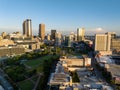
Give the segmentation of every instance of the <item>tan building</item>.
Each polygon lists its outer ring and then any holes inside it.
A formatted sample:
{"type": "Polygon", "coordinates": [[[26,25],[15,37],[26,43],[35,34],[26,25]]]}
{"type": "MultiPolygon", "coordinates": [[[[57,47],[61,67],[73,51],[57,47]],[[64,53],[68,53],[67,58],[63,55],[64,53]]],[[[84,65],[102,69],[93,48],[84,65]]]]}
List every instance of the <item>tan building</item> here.
{"type": "Polygon", "coordinates": [[[73,71],[79,69],[79,67],[85,67],[83,66],[87,67],[91,66],[91,58],[89,58],[82,56],[70,56],[66,57],[61,57],[60,60],[61,61],[64,63],[62,64],[63,66],[68,68],[68,70],[73,71]]]}
{"type": "Polygon", "coordinates": [[[2,32],[1,35],[3,39],[7,36],[7,33],[6,32],[2,32]]]}
{"type": "Polygon", "coordinates": [[[1,58],[3,56],[12,56],[25,53],[25,49],[22,47],[14,46],[12,47],[0,47],[0,54],[1,58]]]}
{"type": "Polygon", "coordinates": [[[0,42],[3,38],[2,35],[1,37],[0,35],[0,42]]]}
{"type": "Polygon", "coordinates": [[[111,49],[115,50],[113,49],[115,49],[120,51],[120,39],[112,39],[111,42],[111,49]]]}
{"type": "Polygon", "coordinates": [[[108,34],[111,35],[111,39],[115,39],[116,37],[116,33],[114,32],[108,32],[104,34],[108,34]]]}
{"type": "Polygon", "coordinates": [[[40,49],[40,42],[38,42],[35,40],[28,40],[24,41],[17,41],[15,42],[18,46],[26,48],[24,49],[27,50],[32,49],[30,50],[40,49]]]}
{"type": "Polygon", "coordinates": [[[110,51],[111,39],[111,35],[107,34],[96,34],[95,37],[95,46],[94,50],[97,51],[110,51]]]}
{"type": "Polygon", "coordinates": [[[82,41],[86,38],[84,37],[85,35],[85,29],[83,28],[78,28],[77,31],[77,39],[78,41],[82,41]]]}
{"type": "Polygon", "coordinates": [[[0,46],[4,46],[13,45],[15,44],[12,40],[4,39],[0,41],[0,46]]]}
{"type": "Polygon", "coordinates": [[[32,36],[32,26],[31,19],[26,19],[23,23],[23,35],[27,35],[25,36],[30,37],[32,36]]]}
{"type": "Polygon", "coordinates": [[[44,40],[45,36],[45,24],[39,24],[39,37],[42,39],[40,40],[44,40]]]}

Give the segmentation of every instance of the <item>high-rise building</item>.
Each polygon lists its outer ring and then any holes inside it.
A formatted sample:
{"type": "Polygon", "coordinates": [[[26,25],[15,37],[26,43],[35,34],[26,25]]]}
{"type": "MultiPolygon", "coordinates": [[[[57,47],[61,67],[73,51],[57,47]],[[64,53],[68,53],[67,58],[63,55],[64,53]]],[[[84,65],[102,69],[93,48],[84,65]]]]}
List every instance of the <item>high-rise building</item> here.
{"type": "Polygon", "coordinates": [[[45,24],[39,24],[39,37],[42,39],[40,40],[44,40],[45,36],[45,24]]]}
{"type": "Polygon", "coordinates": [[[32,36],[32,26],[31,19],[26,19],[23,23],[23,35],[27,35],[25,36],[30,37],[32,36]]]}
{"type": "Polygon", "coordinates": [[[6,32],[2,32],[1,37],[2,35],[3,40],[7,35],[7,33],[6,32]]]}
{"type": "Polygon", "coordinates": [[[45,39],[50,40],[50,36],[51,35],[47,34],[47,38],[45,39]]]}
{"type": "Polygon", "coordinates": [[[108,34],[111,35],[111,39],[115,39],[116,37],[116,33],[114,32],[108,32],[104,34],[108,34]]]}
{"type": "Polygon", "coordinates": [[[74,34],[74,41],[77,41],[77,34],[74,34]]]}
{"type": "Polygon", "coordinates": [[[57,46],[61,46],[61,44],[62,34],[60,32],[56,32],[58,33],[55,33],[55,45],[57,46]]]}
{"type": "Polygon", "coordinates": [[[120,38],[115,38],[117,39],[112,39],[111,42],[111,49],[114,50],[120,51],[120,38]]]}
{"type": "Polygon", "coordinates": [[[107,34],[96,34],[95,37],[95,51],[110,51],[111,41],[111,35],[107,34]]]}
{"type": "Polygon", "coordinates": [[[55,40],[55,38],[56,30],[51,30],[51,40],[55,40]]]}
{"type": "Polygon", "coordinates": [[[86,38],[84,38],[85,33],[85,29],[83,28],[78,28],[77,31],[77,39],[78,41],[82,41],[86,38]]]}

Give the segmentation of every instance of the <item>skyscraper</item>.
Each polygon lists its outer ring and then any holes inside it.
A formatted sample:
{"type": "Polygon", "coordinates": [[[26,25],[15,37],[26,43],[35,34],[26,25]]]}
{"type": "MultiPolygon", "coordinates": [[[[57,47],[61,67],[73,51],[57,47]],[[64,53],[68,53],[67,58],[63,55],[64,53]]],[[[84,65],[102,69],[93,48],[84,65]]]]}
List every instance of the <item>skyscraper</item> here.
{"type": "Polygon", "coordinates": [[[45,36],[45,24],[39,24],[39,37],[42,39],[40,40],[44,40],[45,36]]]}
{"type": "Polygon", "coordinates": [[[84,38],[85,33],[85,29],[83,28],[78,28],[77,31],[77,39],[78,41],[82,41],[86,38],[84,38]]]}
{"type": "Polygon", "coordinates": [[[55,40],[55,38],[56,30],[51,30],[51,40],[55,40]]]}
{"type": "Polygon", "coordinates": [[[55,45],[57,46],[61,46],[61,42],[62,34],[60,32],[56,32],[58,33],[55,33],[55,45]]]}
{"type": "Polygon", "coordinates": [[[96,34],[95,37],[95,51],[110,51],[111,39],[111,35],[107,34],[96,34]]]}
{"type": "Polygon", "coordinates": [[[31,19],[26,19],[23,23],[23,35],[27,35],[25,36],[30,37],[32,36],[32,28],[31,19]]]}

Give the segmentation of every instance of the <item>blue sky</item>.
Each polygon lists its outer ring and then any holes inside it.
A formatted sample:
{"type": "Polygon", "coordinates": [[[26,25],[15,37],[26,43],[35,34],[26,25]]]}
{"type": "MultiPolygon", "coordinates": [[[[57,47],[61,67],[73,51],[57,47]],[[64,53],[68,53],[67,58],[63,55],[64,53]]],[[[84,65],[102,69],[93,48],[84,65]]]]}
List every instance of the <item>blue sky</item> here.
{"type": "Polygon", "coordinates": [[[20,31],[22,34],[22,24],[25,19],[30,18],[32,21],[32,25],[33,33],[36,34],[38,33],[38,27],[40,23],[44,23],[46,26],[46,31],[49,32],[50,32],[51,29],[55,29],[64,33],[74,31],[72,32],[76,32],[77,28],[79,28],[84,27],[86,30],[86,34],[96,33],[98,32],[102,32],[113,31],[118,33],[116,34],[120,34],[120,0],[0,0],[0,33],[4,31],[8,32],[9,33],[16,31],[20,31]]]}

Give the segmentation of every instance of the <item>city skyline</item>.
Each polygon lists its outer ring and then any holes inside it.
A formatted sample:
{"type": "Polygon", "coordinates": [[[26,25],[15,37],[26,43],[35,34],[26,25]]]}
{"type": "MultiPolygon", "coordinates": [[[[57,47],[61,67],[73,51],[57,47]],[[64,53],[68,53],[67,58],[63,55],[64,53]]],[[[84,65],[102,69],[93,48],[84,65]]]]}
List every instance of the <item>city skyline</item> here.
{"type": "Polygon", "coordinates": [[[81,0],[77,1],[69,0],[57,0],[59,1],[53,0],[35,0],[37,1],[31,0],[21,0],[19,1],[15,0],[11,0],[11,2],[8,0],[1,0],[0,3],[0,13],[1,11],[0,20],[0,33],[2,33],[4,31],[9,33],[17,31],[20,31],[22,34],[22,22],[26,19],[31,19],[32,21],[32,30],[34,35],[38,35],[39,28],[39,24],[43,22],[46,26],[46,32],[48,32],[49,33],[51,29],[55,29],[58,31],[69,33],[73,31],[73,32],[77,32],[77,28],[85,28],[86,32],[86,34],[102,33],[109,32],[116,32],[119,36],[120,34],[119,30],[120,28],[120,24],[119,26],[120,21],[120,17],[119,19],[120,14],[119,7],[120,9],[119,3],[120,1],[119,0],[113,1],[115,0],[99,0],[101,1],[95,0],[90,1],[88,0],[81,0]]]}

